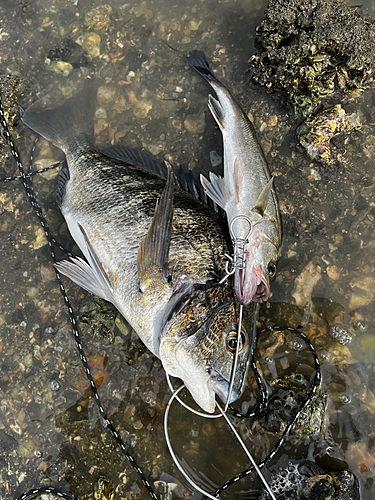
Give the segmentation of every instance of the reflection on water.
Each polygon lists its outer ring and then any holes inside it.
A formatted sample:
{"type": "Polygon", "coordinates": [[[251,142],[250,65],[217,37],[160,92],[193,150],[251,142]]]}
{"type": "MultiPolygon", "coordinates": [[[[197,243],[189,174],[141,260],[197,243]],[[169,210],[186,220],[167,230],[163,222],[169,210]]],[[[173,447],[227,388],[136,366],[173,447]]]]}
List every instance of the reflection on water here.
{"type": "MultiPolygon", "coordinates": [[[[346,104],[363,118],[363,127],[347,144],[345,165],[323,166],[308,159],[296,143],[296,121],[280,99],[248,84],[247,61],[253,51],[253,30],[260,21],[266,2],[196,2],[129,2],[112,1],[109,6],[93,11],[98,4],[88,1],[2,1],[0,75],[11,75],[15,80],[3,80],[8,89],[5,99],[14,135],[26,164],[34,137],[18,123],[12,98],[14,92],[25,107],[37,99],[53,105],[63,96],[71,96],[81,79],[94,73],[101,84],[96,115],[96,133],[98,144],[119,144],[145,148],[153,154],[200,173],[212,169],[210,158],[218,165],[221,152],[221,138],[206,107],[208,88],[187,66],[183,55],[192,48],[202,49],[252,117],[275,180],[283,216],[284,242],[271,301],[260,310],[260,328],[272,325],[301,326],[319,354],[324,384],[313,405],[265,471],[266,477],[293,461],[310,460],[331,471],[349,468],[359,477],[362,499],[373,499],[375,410],[374,251],[374,135],[372,113],[375,94],[367,89],[361,97],[345,96],[346,104]]],[[[41,229],[20,186],[15,182],[1,185],[0,197],[1,293],[0,316],[0,496],[6,500],[37,485],[52,484],[71,492],[77,498],[89,498],[100,477],[117,498],[146,498],[146,491],[101,424],[74,344],[41,229]]],[[[161,364],[145,348],[112,306],[97,300],[68,281],[68,293],[80,321],[84,345],[104,406],[122,438],[133,450],[149,479],[179,486],[173,489],[174,498],[202,498],[187,486],[171,460],[165,444],[162,421],[168,392],[161,364]]],[[[273,413],[237,425],[254,457],[259,461],[270,451],[295,405],[301,401],[312,376],[313,362],[300,339],[272,334],[261,336],[255,354],[268,391],[273,413]]],[[[171,435],[177,454],[200,485],[211,490],[250,465],[222,420],[207,421],[191,415],[176,405],[171,411],[171,435]]],[[[57,170],[35,177],[36,193],[54,235],[71,251],[76,251],[54,199],[57,170]]],[[[224,494],[223,498],[258,498],[261,486],[257,477],[251,476],[224,494]]],[[[44,168],[61,159],[60,152],[41,140],[35,155],[35,168],[44,168]]],[[[257,404],[257,389],[249,376],[249,386],[238,406],[244,410],[257,404]]],[[[5,146],[1,152],[2,177],[14,174],[14,163],[5,146]]]]}

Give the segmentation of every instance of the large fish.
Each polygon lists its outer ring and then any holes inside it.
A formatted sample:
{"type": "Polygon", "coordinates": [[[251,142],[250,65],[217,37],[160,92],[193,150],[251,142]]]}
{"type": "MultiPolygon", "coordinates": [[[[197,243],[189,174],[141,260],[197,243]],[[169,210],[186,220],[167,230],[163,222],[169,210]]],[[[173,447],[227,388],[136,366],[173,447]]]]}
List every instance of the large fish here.
{"type": "Polygon", "coordinates": [[[226,213],[235,251],[232,267],[234,271],[234,287],[237,298],[241,304],[248,304],[252,301],[261,303],[267,301],[270,293],[270,282],[276,272],[276,264],[281,244],[281,228],[279,211],[273,184],[262,149],[256,138],[254,127],[226,86],[218,80],[211,70],[202,51],[191,51],[187,58],[190,65],[209,83],[216,93],[218,100],[209,94],[208,106],[222,133],[224,150],[224,174],[223,179],[210,172],[210,181],[201,175],[202,185],[206,192],[226,213]]]}
{"type": "MultiPolygon", "coordinates": [[[[71,234],[87,260],[78,257],[58,263],[57,269],[83,288],[113,303],[134,329],[151,352],[159,357],[167,373],[183,380],[196,402],[208,413],[215,410],[215,393],[226,402],[234,355],[237,343],[238,309],[233,292],[228,284],[219,285],[220,278],[224,275],[223,256],[228,250],[227,231],[219,217],[207,206],[174,185],[172,173],[169,166],[167,181],[118,159],[122,157],[121,147],[114,148],[110,157],[92,147],[92,127],[96,103],[96,86],[88,82],[83,91],[64,103],[60,108],[41,112],[27,111],[21,118],[26,125],[64,151],[69,169],[60,171],[58,185],[58,202],[71,234]]],[[[235,400],[241,392],[249,354],[249,336],[245,327],[241,330],[239,360],[230,401],[235,400]]]]}

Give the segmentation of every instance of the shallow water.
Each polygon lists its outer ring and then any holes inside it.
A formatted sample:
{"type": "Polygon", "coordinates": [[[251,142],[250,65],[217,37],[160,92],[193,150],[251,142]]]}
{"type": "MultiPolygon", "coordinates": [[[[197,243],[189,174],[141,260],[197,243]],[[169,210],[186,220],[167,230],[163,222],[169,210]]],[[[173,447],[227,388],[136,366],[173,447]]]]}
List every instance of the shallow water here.
{"type": "MultiPolygon", "coordinates": [[[[249,84],[247,60],[253,53],[253,31],[262,18],[265,2],[215,2],[194,0],[183,2],[111,2],[112,12],[106,25],[103,14],[96,25],[85,16],[98,4],[88,1],[1,1],[0,8],[2,24],[0,34],[0,74],[19,78],[18,101],[25,107],[38,99],[54,105],[62,95],[73,94],[81,78],[94,73],[101,84],[95,132],[99,144],[119,143],[140,148],[197,172],[211,170],[210,152],[221,154],[221,137],[206,107],[208,88],[187,65],[183,57],[188,50],[201,48],[252,117],[273,174],[282,210],[284,241],[272,298],[260,312],[259,329],[267,325],[302,326],[320,357],[323,379],[321,409],[315,422],[299,426],[264,471],[267,478],[290,461],[312,460],[328,470],[351,469],[360,480],[362,500],[372,500],[374,493],[375,378],[374,271],[375,264],[374,217],[374,90],[368,89],[360,96],[345,95],[345,104],[363,118],[363,127],[349,138],[343,163],[326,166],[311,161],[296,141],[296,122],[289,108],[277,97],[249,84]],[[99,33],[101,41],[91,35],[90,27],[99,33]],[[72,45],[71,40],[80,42],[82,48],[72,45]]],[[[57,287],[44,236],[19,182],[0,184],[1,301],[0,310],[0,498],[10,499],[34,486],[50,484],[71,492],[77,499],[91,498],[98,477],[104,476],[115,489],[115,498],[147,498],[147,493],[108,432],[101,426],[70,330],[63,301],[57,287]]],[[[65,280],[68,295],[80,321],[82,339],[104,406],[120,435],[132,448],[143,471],[152,481],[181,482],[173,498],[203,498],[188,487],[173,463],[165,444],[162,419],[169,393],[160,362],[150,354],[113,308],[65,280]]],[[[176,405],[172,407],[170,429],[175,451],[199,484],[211,491],[248,466],[248,461],[222,420],[208,421],[190,415],[176,405]]],[[[314,362],[299,339],[262,334],[256,355],[270,394],[275,388],[274,380],[287,380],[295,371],[310,379],[314,362]]],[[[57,171],[35,177],[36,194],[55,237],[69,250],[77,253],[54,199],[57,171]]],[[[263,421],[238,422],[238,427],[255,459],[259,462],[276,443],[275,429],[263,421]]],[[[4,96],[15,139],[26,165],[34,136],[18,122],[11,97],[4,96]]],[[[257,477],[252,476],[229,490],[222,498],[258,498],[261,486],[257,477]]],[[[41,141],[37,147],[34,169],[49,166],[61,158],[60,152],[41,141]]],[[[1,153],[1,178],[16,173],[13,161],[5,145],[1,153]]],[[[256,390],[249,376],[249,389],[237,406],[250,407],[256,403],[256,390]]],[[[361,10],[374,15],[369,2],[361,10]]]]}

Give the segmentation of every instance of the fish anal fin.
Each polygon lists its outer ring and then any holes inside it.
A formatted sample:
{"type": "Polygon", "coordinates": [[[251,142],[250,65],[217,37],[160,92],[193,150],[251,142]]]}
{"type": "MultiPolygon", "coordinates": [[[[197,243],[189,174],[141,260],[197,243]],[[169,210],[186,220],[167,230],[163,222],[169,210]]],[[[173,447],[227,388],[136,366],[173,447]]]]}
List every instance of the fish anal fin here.
{"type": "Polygon", "coordinates": [[[225,115],[224,111],[220,102],[216,99],[210,94],[208,98],[208,106],[211,112],[221,131],[223,131],[224,127],[224,115],[225,115]]]}
{"type": "Polygon", "coordinates": [[[268,182],[259,195],[256,201],[254,208],[256,210],[263,216],[264,213],[266,209],[273,185],[274,177],[272,177],[268,182]]]}
{"type": "Polygon", "coordinates": [[[231,196],[230,191],[226,183],[224,178],[218,176],[210,171],[210,181],[201,174],[200,176],[200,180],[204,190],[211,199],[225,211],[231,196]]]}
{"type": "Polygon", "coordinates": [[[174,182],[172,167],[167,161],[166,163],[168,174],[167,180],[160,199],[156,206],[155,213],[149,229],[146,235],[141,242],[138,252],[137,261],[137,270],[141,285],[141,289],[146,280],[152,278],[168,278],[168,257],[172,231],[173,210],[174,182]]]}

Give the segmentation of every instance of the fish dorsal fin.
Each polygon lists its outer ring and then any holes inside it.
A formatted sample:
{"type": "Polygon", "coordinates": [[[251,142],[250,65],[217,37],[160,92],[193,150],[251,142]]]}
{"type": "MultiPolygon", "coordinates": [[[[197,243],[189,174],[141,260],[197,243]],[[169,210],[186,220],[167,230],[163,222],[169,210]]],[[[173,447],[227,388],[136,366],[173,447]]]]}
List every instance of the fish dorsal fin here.
{"type": "MultiPolygon", "coordinates": [[[[160,163],[156,160],[147,152],[123,146],[112,146],[104,149],[98,149],[101,153],[109,157],[122,161],[129,165],[132,165],[166,180],[168,176],[168,170],[164,162],[160,163]]],[[[198,179],[195,178],[192,171],[185,172],[182,166],[177,167],[172,166],[175,184],[201,201],[207,204],[217,212],[218,208],[212,201],[207,199],[206,195],[198,179]]]]}
{"type": "Polygon", "coordinates": [[[150,173],[157,175],[167,180],[168,172],[165,163],[161,163],[156,160],[148,153],[140,150],[118,145],[112,146],[103,149],[97,149],[103,154],[111,158],[117,159],[126,163],[140,168],[150,173]]]}
{"type": "Polygon", "coordinates": [[[218,100],[216,99],[210,94],[208,98],[208,106],[219,127],[222,132],[224,128],[224,110],[222,106],[218,100]]]}
{"type": "Polygon", "coordinates": [[[266,209],[271,192],[273,185],[274,177],[272,177],[262,191],[258,197],[254,208],[263,216],[264,213],[266,209]]]}
{"type": "Polygon", "coordinates": [[[224,178],[218,176],[210,171],[210,181],[201,174],[200,176],[200,180],[204,190],[211,199],[224,210],[226,210],[227,205],[231,197],[231,194],[227,185],[224,178]]]}
{"type": "Polygon", "coordinates": [[[152,278],[168,278],[168,258],[172,229],[174,186],[174,182],[172,168],[170,164],[166,162],[168,173],[168,178],[159,202],[156,205],[155,213],[151,224],[147,234],[141,242],[137,258],[137,270],[141,285],[141,290],[145,280],[152,278]]]}
{"type": "Polygon", "coordinates": [[[78,285],[92,293],[110,302],[114,303],[113,293],[113,289],[109,279],[105,271],[89,241],[87,235],[82,226],[78,224],[84,238],[87,247],[89,264],[80,257],[75,257],[68,261],[65,260],[55,264],[56,269],[63,274],[68,277],[78,285]]]}

